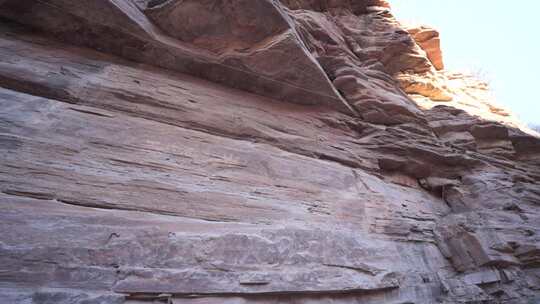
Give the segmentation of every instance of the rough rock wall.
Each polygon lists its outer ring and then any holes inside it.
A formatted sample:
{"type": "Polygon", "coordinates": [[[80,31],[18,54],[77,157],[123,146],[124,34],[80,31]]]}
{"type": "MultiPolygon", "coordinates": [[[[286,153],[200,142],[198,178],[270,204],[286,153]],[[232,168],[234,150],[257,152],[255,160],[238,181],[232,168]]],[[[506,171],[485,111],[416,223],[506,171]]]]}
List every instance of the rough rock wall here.
{"type": "Polygon", "coordinates": [[[489,102],[485,85],[467,76],[445,71],[434,29],[403,27],[393,18],[385,1],[306,0],[148,1],[114,0],[68,1],[0,0],[0,185],[2,208],[0,215],[0,303],[72,304],[135,303],[532,303],[540,301],[540,140],[524,129],[508,113],[489,102]]]}

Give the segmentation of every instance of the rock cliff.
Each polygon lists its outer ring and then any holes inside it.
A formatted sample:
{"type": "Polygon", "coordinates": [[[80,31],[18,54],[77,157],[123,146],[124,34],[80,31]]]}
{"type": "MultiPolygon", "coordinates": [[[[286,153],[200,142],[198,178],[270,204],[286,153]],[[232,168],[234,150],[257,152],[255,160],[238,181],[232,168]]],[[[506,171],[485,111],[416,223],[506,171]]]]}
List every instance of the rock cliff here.
{"type": "Polygon", "coordinates": [[[540,138],[522,126],[510,113],[492,103],[487,85],[470,76],[445,70],[437,31],[425,26],[404,26],[394,19],[385,0],[0,0],[0,232],[0,303],[79,304],[346,303],[540,303],[540,138]]]}

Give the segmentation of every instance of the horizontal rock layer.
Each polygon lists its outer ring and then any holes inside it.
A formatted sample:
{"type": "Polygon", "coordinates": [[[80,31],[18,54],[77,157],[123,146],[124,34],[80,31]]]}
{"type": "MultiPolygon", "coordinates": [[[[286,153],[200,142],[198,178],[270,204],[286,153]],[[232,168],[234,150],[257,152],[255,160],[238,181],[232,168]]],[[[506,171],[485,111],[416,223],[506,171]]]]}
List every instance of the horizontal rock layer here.
{"type": "Polygon", "coordinates": [[[466,76],[444,71],[435,31],[402,27],[392,16],[385,1],[190,1],[96,0],[80,2],[64,1],[0,0],[0,93],[0,227],[0,303],[106,303],[533,303],[540,300],[540,140],[522,128],[509,113],[492,105],[484,94],[488,89],[466,76]]]}

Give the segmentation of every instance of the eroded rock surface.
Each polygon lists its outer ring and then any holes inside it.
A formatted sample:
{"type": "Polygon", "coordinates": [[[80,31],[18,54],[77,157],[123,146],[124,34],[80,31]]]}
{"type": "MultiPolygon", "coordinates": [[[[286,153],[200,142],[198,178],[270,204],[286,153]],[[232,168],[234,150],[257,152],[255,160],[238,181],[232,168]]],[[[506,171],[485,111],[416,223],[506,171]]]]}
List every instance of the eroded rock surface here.
{"type": "Polygon", "coordinates": [[[437,32],[433,29],[404,27],[392,17],[387,1],[251,0],[210,1],[174,0],[118,0],[66,1],[0,0],[0,147],[0,303],[48,304],[249,303],[534,303],[540,301],[540,140],[505,110],[492,104],[487,86],[469,76],[444,70],[437,32]]]}

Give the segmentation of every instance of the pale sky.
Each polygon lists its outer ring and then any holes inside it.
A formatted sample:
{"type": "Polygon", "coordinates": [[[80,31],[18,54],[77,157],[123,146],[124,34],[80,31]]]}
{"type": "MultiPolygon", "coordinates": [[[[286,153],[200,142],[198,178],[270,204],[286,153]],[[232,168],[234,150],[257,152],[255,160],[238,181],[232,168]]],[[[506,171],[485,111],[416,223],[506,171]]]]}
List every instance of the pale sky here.
{"type": "Polygon", "coordinates": [[[517,2],[502,0],[391,0],[393,14],[400,20],[408,22],[426,24],[434,27],[440,31],[444,59],[447,69],[462,71],[481,71],[489,81],[498,103],[509,109],[525,122],[540,125],[540,54],[540,0],[525,0],[517,2]]]}

